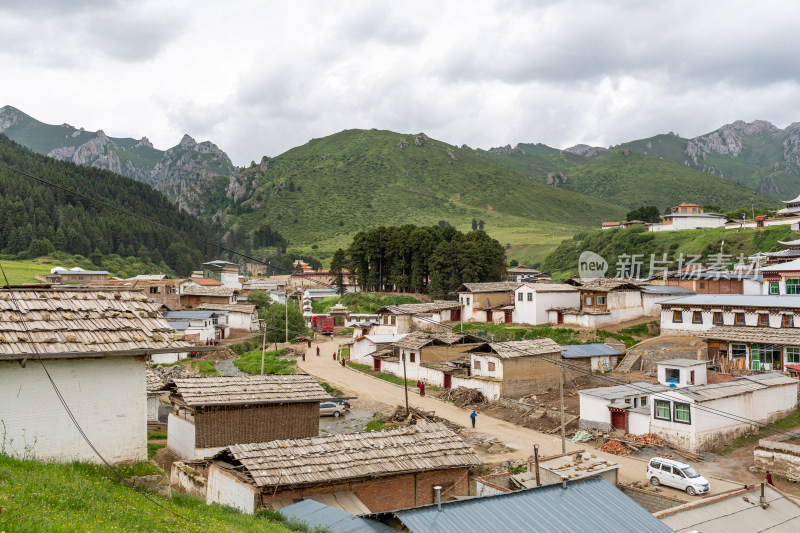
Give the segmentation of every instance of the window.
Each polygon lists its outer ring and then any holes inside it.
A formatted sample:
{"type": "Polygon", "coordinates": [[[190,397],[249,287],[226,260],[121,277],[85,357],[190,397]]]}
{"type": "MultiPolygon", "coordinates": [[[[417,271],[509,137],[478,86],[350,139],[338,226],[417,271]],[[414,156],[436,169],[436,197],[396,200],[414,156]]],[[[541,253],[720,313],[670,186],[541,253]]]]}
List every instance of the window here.
{"type": "Polygon", "coordinates": [[[475,361],[473,366],[475,370],[480,370],[481,368],[481,362],[477,360],[475,361]]]}
{"type": "Polygon", "coordinates": [[[665,420],[670,420],[670,402],[662,400],[656,400],[655,407],[655,418],[665,420]]]}
{"type": "Polygon", "coordinates": [[[761,370],[765,368],[780,369],[782,360],[780,348],[774,345],[753,344],[751,347],[751,355],[752,369],[761,370]]]}
{"type": "Polygon", "coordinates": [[[800,347],[786,347],[786,359],[787,363],[800,363],[800,347]]]}
{"type": "Polygon", "coordinates": [[[701,289],[705,289],[705,282],[699,282],[699,288],[701,289]]]}
{"type": "Polygon", "coordinates": [[[682,323],[682,312],[680,311],[673,311],[673,320],[672,318],[673,323],[682,323]]]}
{"type": "Polygon", "coordinates": [[[695,382],[695,371],[693,370],[691,370],[688,382],[688,384],[693,385],[695,382]]]}
{"type": "Polygon", "coordinates": [[[779,283],[777,283],[773,282],[769,284],[769,294],[774,295],[778,295],[780,292],[779,287],[779,283]]]}
{"type": "Polygon", "coordinates": [[[517,298],[519,302],[523,301],[523,293],[521,292],[519,293],[518,294],[518,298],[517,298]]]}
{"type": "Polygon", "coordinates": [[[159,290],[158,291],[158,287],[152,286],[149,289],[149,293],[152,294],[158,294],[159,290]]]}
{"type": "Polygon", "coordinates": [[[605,305],[606,303],[606,297],[604,296],[598,296],[597,299],[597,305],[605,305]]]}
{"type": "Polygon", "coordinates": [[[674,407],[674,421],[682,423],[691,424],[690,405],[686,403],[681,403],[675,402],[674,407]]]}
{"type": "Polygon", "coordinates": [[[414,363],[416,358],[416,354],[413,352],[409,352],[409,361],[413,363],[414,363]]]}
{"type": "Polygon", "coordinates": [[[722,325],[723,323],[723,314],[720,312],[714,312],[713,315],[713,324],[716,325],[722,325]]]}
{"type": "Polygon", "coordinates": [[[800,295],[800,279],[788,279],[785,281],[786,289],[786,294],[791,295],[800,295]]]}
{"type": "Polygon", "coordinates": [[[703,322],[702,312],[698,311],[694,311],[692,315],[692,323],[695,324],[702,324],[703,322]]]}
{"type": "Polygon", "coordinates": [[[585,305],[590,306],[594,305],[593,304],[593,298],[589,296],[585,297],[585,305]]]}
{"type": "Polygon", "coordinates": [[[651,460],[650,465],[651,468],[656,470],[661,469],[661,461],[651,460]]]}
{"type": "Polygon", "coordinates": [[[470,305],[470,297],[467,297],[466,300],[466,305],[470,305]]]}
{"type": "Polygon", "coordinates": [[[760,313],[762,314],[758,314],[758,325],[761,326],[769,326],[769,315],[765,313],[760,313]]]}
{"type": "Polygon", "coordinates": [[[731,356],[734,358],[741,358],[746,357],[747,353],[747,346],[743,344],[731,344],[731,356]]]}
{"type": "Polygon", "coordinates": [[[788,315],[784,314],[786,315],[782,315],[782,327],[793,327],[793,315],[788,315]]]}
{"type": "Polygon", "coordinates": [[[648,397],[646,396],[641,396],[639,401],[640,407],[646,407],[648,404],[648,397]]]}
{"type": "Polygon", "coordinates": [[[735,313],[734,318],[734,324],[737,325],[745,325],[745,314],[743,313],[735,313]]]}
{"type": "Polygon", "coordinates": [[[529,292],[531,293],[527,293],[527,301],[532,302],[533,300],[533,292],[529,292]]]}
{"type": "Polygon", "coordinates": [[[487,363],[488,369],[488,371],[495,371],[495,363],[493,362],[489,362],[487,363]]]}

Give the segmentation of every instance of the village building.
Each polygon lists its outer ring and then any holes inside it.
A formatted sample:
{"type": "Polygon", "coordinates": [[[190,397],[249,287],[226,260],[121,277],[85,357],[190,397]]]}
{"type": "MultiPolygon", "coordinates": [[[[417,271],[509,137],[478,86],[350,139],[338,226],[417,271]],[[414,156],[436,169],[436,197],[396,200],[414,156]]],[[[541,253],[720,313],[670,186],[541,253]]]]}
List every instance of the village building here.
{"type": "Polygon", "coordinates": [[[600,372],[605,373],[610,371],[615,368],[624,355],[625,351],[624,343],[612,347],[608,344],[596,343],[588,344],[566,345],[562,346],[561,356],[569,362],[570,366],[574,367],[575,364],[584,365],[586,370],[593,372],[600,372]]]}
{"type": "Polygon", "coordinates": [[[376,313],[348,313],[345,319],[344,326],[354,328],[353,337],[354,338],[369,334],[372,327],[380,324],[380,316],[376,313]]]}
{"type": "Polygon", "coordinates": [[[181,288],[180,301],[183,307],[193,308],[202,303],[221,304],[236,304],[238,294],[236,290],[229,287],[221,286],[188,285],[181,288]]]}
{"type": "Polygon", "coordinates": [[[602,222],[601,227],[602,230],[613,229],[619,229],[621,224],[619,221],[610,221],[606,222],[602,222]]]}
{"type": "Polygon", "coordinates": [[[259,327],[259,321],[255,304],[224,304],[202,303],[195,307],[196,310],[211,311],[219,311],[227,313],[227,326],[231,329],[250,331],[258,331],[259,327]]]}
{"type": "Polygon", "coordinates": [[[180,458],[190,460],[207,458],[232,445],[316,436],[319,432],[319,403],[330,396],[310,375],[254,375],[234,377],[201,377],[175,378],[167,383],[173,410],[168,419],[168,448],[180,458]]]}
{"type": "MultiPolygon", "coordinates": [[[[331,290],[335,293],[330,296],[338,295],[338,289],[335,285],[337,280],[329,271],[319,270],[321,271],[313,271],[295,272],[287,277],[287,281],[290,286],[300,289],[316,289],[331,290]]],[[[349,275],[348,270],[343,270],[343,284],[345,293],[353,293],[361,291],[359,287],[349,275]]]]}
{"type": "Polygon", "coordinates": [[[274,280],[271,278],[254,278],[252,279],[244,280],[241,295],[246,296],[253,290],[260,290],[265,292],[274,291],[283,291],[286,287],[286,281],[280,280],[274,280]]]}
{"type": "Polygon", "coordinates": [[[705,213],[702,207],[695,204],[685,202],[677,206],[672,207],[669,214],[661,216],[662,222],[659,224],[651,224],[648,229],[650,231],[667,231],[724,227],[728,219],[724,215],[713,213],[705,213]]]}
{"type": "Polygon", "coordinates": [[[511,315],[504,314],[504,319],[511,318],[514,323],[537,325],[550,323],[550,316],[549,309],[556,308],[578,308],[580,304],[580,293],[574,286],[566,284],[524,282],[514,290],[514,308],[511,315]]]}
{"type": "Polygon", "coordinates": [[[548,338],[538,338],[529,340],[487,343],[480,344],[469,351],[471,372],[472,376],[494,379],[500,384],[502,398],[517,398],[528,394],[547,391],[559,386],[560,368],[557,364],[561,361],[561,346],[548,338]]]}
{"type": "Polygon", "coordinates": [[[782,201],[782,203],[786,204],[786,207],[775,212],[776,217],[800,217],[800,195],[792,200],[782,201]]]}
{"type": "Polygon", "coordinates": [[[517,282],[507,281],[505,282],[464,283],[456,290],[462,310],[461,316],[464,322],[471,321],[493,323],[513,322],[514,302],[515,291],[521,284],[517,282]]]}
{"type": "Polygon", "coordinates": [[[648,279],[649,286],[679,287],[685,289],[685,294],[675,293],[675,296],[688,295],[693,293],[698,294],[760,294],[762,290],[762,284],[760,276],[753,274],[746,274],[731,272],[693,271],[684,271],[680,272],[671,272],[648,279]]]}
{"type": "Polygon", "coordinates": [[[657,370],[658,384],[638,383],[579,391],[581,412],[579,425],[583,428],[620,429],[631,434],[654,433],[672,444],[694,452],[715,449],[744,434],[755,431],[758,427],[795,412],[798,404],[798,380],[773,372],[736,377],[728,381],[708,384],[705,361],[678,359],[659,362],[657,370]]]}
{"type": "Polygon", "coordinates": [[[764,370],[769,369],[782,369],[784,365],[800,363],[800,315],[800,296],[760,295],[698,295],[662,302],[661,323],[661,336],[677,335],[681,336],[690,335],[699,336],[705,339],[708,349],[708,357],[711,362],[729,368],[764,370]]]}
{"type": "Polygon", "coordinates": [[[153,370],[148,368],[146,372],[147,396],[147,422],[158,422],[159,408],[161,404],[160,396],[166,392],[166,389],[163,381],[153,370]]]}
{"type": "Polygon", "coordinates": [[[778,241],[778,243],[784,246],[783,250],[772,252],[760,252],[750,257],[757,265],[769,266],[781,263],[792,261],[796,259],[800,259],[800,239],[788,241],[778,241]]]}
{"type": "Polygon", "coordinates": [[[351,497],[349,493],[339,493],[335,495],[325,494],[302,500],[280,509],[280,513],[288,519],[292,519],[305,524],[313,531],[319,530],[340,533],[395,533],[397,529],[373,519],[362,518],[358,515],[370,512],[357,498],[351,497]]]}
{"type": "Polygon", "coordinates": [[[800,259],[796,259],[791,261],[780,263],[761,269],[761,274],[763,277],[762,289],[761,293],[771,295],[793,295],[800,296],[800,259]]]}
{"type": "Polygon", "coordinates": [[[499,494],[462,499],[378,514],[361,515],[365,518],[376,518],[387,524],[398,519],[403,531],[414,533],[484,532],[514,532],[519,531],[570,532],[612,531],[616,533],[673,533],[671,529],[601,476],[577,481],[557,483],[499,494]]]}
{"type": "Polygon", "coordinates": [[[659,309],[657,303],[674,297],[676,293],[684,293],[685,290],[679,287],[671,288],[652,286],[643,286],[631,280],[610,278],[602,278],[583,280],[573,278],[566,283],[575,286],[579,293],[579,306],[555,306],[548,309],[548,323],[560,325],[571,325],[595,329],[649,316],[657,316],[659,309]]]}
{"type": "Polygon", "coordinates": [[[181,308],[179,286],[183,280],[175,279],[169,279],[163,274],[156,275],[141,275],[123,280],[109,280],[103,285],[132,289],[142,289],[152,302],[169,310],[176,310],[181,308]]]}
{"type": "Polygon", "coordinates": [[[378,365],[374,368],[380,372],[380,360],[373,359],[373,354],[379,351],[387,350],[390,354],[392,345],[400,340],[407,334],[404,333],[400,334],[368,334],[354,339],[350,352],[350,360],[359,364],[378,365]]]}
{"type": "Polygon", "coordinates": [[[40,281],[52,284],[79,284],[102,285],[109,279],[109,273],[106,271],[90,271],[84,270],[79,267],[75,267],[71,269],[67,269],[60,267],[56,267],[51,270],[49,275],[36,275],[35,278],[40,281]]]}
{"type": "Polygon", "coordinates": [[[15,456],[34,456],[40,460],[66,462],[79,461],[100,462],[65,412],[51,385],[51,376],[88,438],[103,457],[110,462],[147,460],[147,392],[146,361],[155,353],[192,349],[188,343],[175,338],[175,332],[141,290],[58,287],[26,287],[21,289],[0,289],[0,418],[4,423],[5,453],[15,456]],[[21,319],[17,306],[23,311],[21,319]]]}
{"type": "Polygon", "coordinates": [[[240,279],[239,264],[221,260],[216,260],[201,264],[203,268],[203,277],[213,279],[220,282],[224,286],[233,289],[239,290],[243,287],[240,279]]]}
{"type": "Polygon", "coordinates": [[[437,300],[433,302],[423,303],[394,305],[386,306],[376,311],[378,315],[379,324],[373,327],[370,332],[374,334],[398,334],[409,333],[417,329],[428,330],[441,330],[444,322],[458,322],[462,317],[460,303],[456,301],[437,300]]]}
{"type": "Polygon", "coordinates": [[[551,278],[551,274],[542,273],[541,271],[520,265],[515,267],[510,267],[508,270],[508,281],[515,282],[523,282],[528,281],[532,283],[541,282],[549,282],[551,278]]]}
{"type": "Polygon", "coordinates": [[[800,482],[800,431],[776,434],[760,439],[757,446],[753,452],[755,466],[763,471],[768,471],[777,476],[783,477],[793,482],[800,482]]]}
{"type": "Polygon", "coordinates": [[[199,287],[203,286],[208,287],[219,287],[223,286],[222,283],[212,278],[206,278],[201,276],[202,272],[192,272],[192,276],[179,280],[178,287],[179,293],[183,293],[185,288],[190,287],[199,287]]]}
{"type": "Polygon", "coordinates": [[[164,317],[176,331],[182,334],[187,341],[193,342],[197,345],[209,344],[222,339],[229,331],[226,322],[226,312],[220,311],[194,310],[185,310],[181,311],[168,311],[163,313],[164,317]]]}
{"type": "Polygon", "coordinates": [[[426,423],[380,431],[319,436],[304,439],[282,440],[229,446],[215,456],[208,470],[207,503],[230,505],[250,514],[262,508],[279,508],[316,495],[351,492],[373,513],[429,504],[436,501],[435,487],[441,487],[441,497],[446,499],[463,497],[469,494],[470,468],[484,464],[471,447],[443,424],[426,423]]]}
{"type": "Polygon", "coordinates": [[[761,533],[793,533],[800,530],[800,505],[790,496],[770,485],[762,483],[761,485],[753,485],[714,496],[704,498],[654,513],[655,517],[671,530],[677,533],[710,532],[761,533]]]}

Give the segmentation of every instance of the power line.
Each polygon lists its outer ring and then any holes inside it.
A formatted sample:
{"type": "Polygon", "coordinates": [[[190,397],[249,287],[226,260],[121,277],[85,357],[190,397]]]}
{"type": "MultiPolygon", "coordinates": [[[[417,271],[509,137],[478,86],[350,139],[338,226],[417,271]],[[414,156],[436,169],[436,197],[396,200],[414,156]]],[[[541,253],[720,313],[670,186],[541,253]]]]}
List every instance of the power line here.
{"type": "Polygon", "coordinates": [[[91,441],[82,428],[76,417],[56,384],[43,360],[40,355],[35,342],[24,315],[20,307],[14,292],[10,285],[2,264],[0,262],[0,269],[7,286],[18,315],[28,337],[32,348],[35,355],[46,375],[55,393],[67,414],[81,436],[96,455],[112,472],[118,476],[120,480],[160,508],[167,511],[188,522],[193,523],[191,520],[161,504],[150,496],[137,488],[133,483],[129,481],[115,468],[107,461],[91,441]]]}

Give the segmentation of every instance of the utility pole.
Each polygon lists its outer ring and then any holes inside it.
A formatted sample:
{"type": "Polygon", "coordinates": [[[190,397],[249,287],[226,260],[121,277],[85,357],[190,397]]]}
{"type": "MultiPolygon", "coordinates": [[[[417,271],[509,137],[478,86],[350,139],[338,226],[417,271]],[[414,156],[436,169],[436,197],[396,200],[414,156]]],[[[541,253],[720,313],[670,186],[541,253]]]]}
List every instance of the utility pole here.
{"type": "Polygon", "coordinates": [[[564,398],[564,367],[560,365],[560,380],[559,384],[560,404],[561,437],[562,447],[562,453],[566,453],[565,426],[564,398]]]}
{"type": "Polygon", "coordinates": [[[261,367],[260,374],[263,375],[264,373],[264,361],[265,357],[266,337],[266,332],[267,330],[265,321],[262,320],[263,333],[262,342],[262,346],[261,367]]]}
{"type": "Polygon", "coordinates": [[[289,342],[288,337],[288,308],[289,304],[288,291],[287,292],[285,302],[285,342],[287,343],[289,342]]]}
{"type": "Polygon", "coordinates": [[[459,316],[460,320],[460,333],[463,334],[463,316],[464,308],[463,301],[462,301],[459,296],[460,308],[459,316]]]}
{"type": "Polygon", "coordinates": [[[541,486],[540,478],[539,461],[538,452],[539,444],[534,444],[534,455],[535,473],[536,487],[541,486]]]}
{"type": "Polygon", "coordinates": [[[408,399],[408,386],[406,372],[406,357],[404,352],[402,358],[403,362],[404,380],[405,401],[406,407],[406,414],[408,417],[410,413],[408,399]]]}

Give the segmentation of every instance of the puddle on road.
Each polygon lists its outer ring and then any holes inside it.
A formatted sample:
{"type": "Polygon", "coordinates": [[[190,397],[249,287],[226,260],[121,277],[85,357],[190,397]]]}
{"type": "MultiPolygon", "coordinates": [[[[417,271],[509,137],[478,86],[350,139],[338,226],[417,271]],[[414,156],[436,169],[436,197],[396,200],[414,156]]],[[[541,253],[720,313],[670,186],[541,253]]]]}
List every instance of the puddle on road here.
{"type": "Polygon", "coordinates": [[[336,417],[328,416],[324,417],[320,417],[320,435],[353,433],[362,431],[371,418],[373,413],[368,410],[352,407],[344,416],[336,417]]]}

